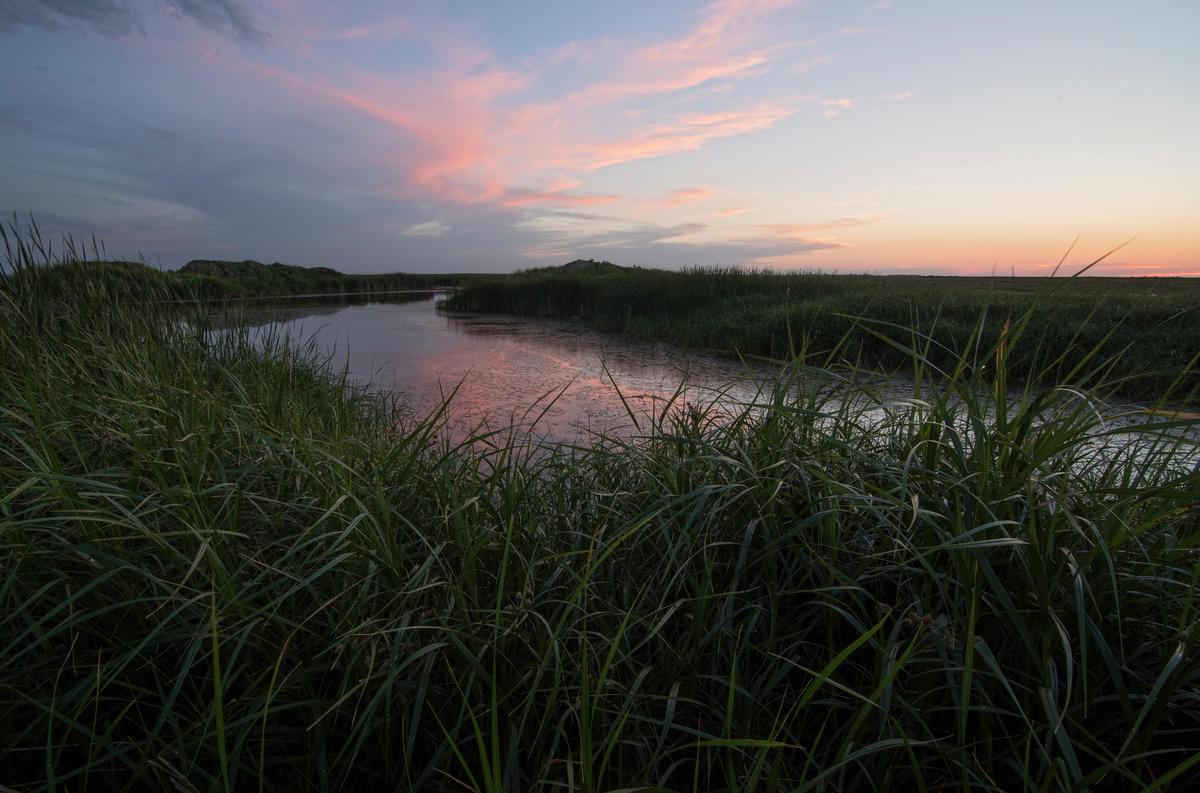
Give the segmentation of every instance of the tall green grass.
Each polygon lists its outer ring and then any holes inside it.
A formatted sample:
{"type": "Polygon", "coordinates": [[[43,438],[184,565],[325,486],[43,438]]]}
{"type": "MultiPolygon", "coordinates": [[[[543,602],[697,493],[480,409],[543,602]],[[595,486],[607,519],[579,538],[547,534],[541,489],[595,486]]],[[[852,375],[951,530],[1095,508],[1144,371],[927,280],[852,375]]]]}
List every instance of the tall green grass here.
{"type": "MultiPolygon", "coordinates": [[[[1112,363],[1102,383],[1129,397],[1158,399],[1200,349],[1200,278],[970,278],[794,273],[715,268],[677,272],[638,268],[617,268],[591,272],[547,268],[472,281],[452,295],[445,307],[455,310],[514,313],[532,316],[581,319],[605,331],[688,346],[777,358],[788,357],[800,342],[817,360],[842,359],[889,369],[909,369],[913,330],[933,341],[922,350],[930,364],[951,370],[969,344],[984,353],[998,345],[1005,324],[1028,314],[1030,341],[1006,354],[1009,376],[1019,379],[1040,375],[1045,385],[1061,384],[1081,357],[1089,354],[1112,363]]],[[[1200,386],[1193,372],[1183,385],[1186,391],[1200,386]]],[[[990,365],[984,357],[968,361],[977,366],[990,365]]]]}
{"type": "Polygon", "coordinates": [[[1189,419],[1123,420],[1078,388],[1028,387],[1016,393],[1003,381],[1007,357],[1030,341],[1018,316],[998,343],[963,358],[993,360],[992,369],[951,367],[931,391],[922,343],[908,351],[919,393],[889,406],[848,369],[787,366],[754,405],[724,415],[674,403],[631,438],[599,438],[588,448],[535,449],[518,436],[492,435],[454,444],[439,432],[441,414],[414,421],[388,396],[355,388],[310,350],[253,341],[248,333],[206,333],[202,313],[120,295],[83,265],[70,268],[69,289],[42,290],[57,270],[12,239],[0,315],[0,784],[20,790],[483,790],[487,791],[1190,790],[1200,779],[1200,662],[1197,602],[1200,478],[1189,419]]]}

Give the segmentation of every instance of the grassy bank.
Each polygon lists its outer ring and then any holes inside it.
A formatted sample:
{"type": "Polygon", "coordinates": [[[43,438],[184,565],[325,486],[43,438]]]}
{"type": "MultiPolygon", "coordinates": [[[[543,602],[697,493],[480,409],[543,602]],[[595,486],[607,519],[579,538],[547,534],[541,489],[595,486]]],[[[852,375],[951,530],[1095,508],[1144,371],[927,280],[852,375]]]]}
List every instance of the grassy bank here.
{"type": "MultiPolygon", "coordinates": [[[[178,270],[164,270],[139,262],[106,259],[97,245],[87,256],[67,241],[66,262],[48,277],[42,273],[37,288],[42,294],[51,294],[60,299],[67,297],[77,277],[76,270],[86,269],[90,282],[103,282],[106,292],[129,299],[217,300],[297,296],[318,296],[327,300],[350,296],[377,296],[391,292],[459,286],[480,276],[465,274],[419,274],[402,272],[382,274],[347,274],[328,267],[303,267],[278,263],[266,264],[250,260],[240,261],[193,260],[178,270]]],[[[0,229],[15,254],[31,260],[56,258],[54,251],[36,232],[27,234],[14,222],[0,229]]],[[[12,276],[19,280],[27,275],[18,271],[12,276]]]]}
{"type": "Polygon", "coordinates": [[[1103,374],[1078,384],[1091,388],[1101,381],[1132,397],[1158,398],[1170,387],[1185,401],[1200,383],[1194,374],[1175,384],[1176,377],[1200,354],[1200,279],[1028,278],[968,278],[777,273],[730,270],[667,271],[635,268],[617,268],[594,272],[549,268],[479,280],[458,291],[446,304],[449,309],[581,319],[602,330],[686,346],[783,359],[802,348],[816,361],[827,361],[829,354],[877,367],[910,369],[914,330],[921,335],[922,352],[930,363],[949,372],[969,344],[978,348],[970,364],[988,366],[987,352],[998,343],[1005,326],[1033,309],[1026,344],[1008,355],[1009,374],[1018,378],[1037,377],[1047,385],[1103,368],[1103,374]],[[1073,373],[1081,357],[1094,352],[1093,366],[1073,373]]]}
{"type": "MultiPolygon", "coordinates": [[[[958,373],[948,394],[887,412],[865,412],[873,397],[830,377],[787,371],[759,409],[721,421],[680,405],[634,441],[598,440],[591,448],[537,454],[512,438],[476,438],[454,448],[437,438],[437,417],[414,422],[386,396],[355,390],[306,350],[251,345],[246,334],[207,335],[160,302],[126,299],[94,268],[31,269],[0,289],[0,783],[21,790],[1004,790],[1190,790],[1200,769],[1200,629],[1197,618],[1200,477],[1179,434],[1197,423],[1162,421],[1133,430],[1134,442],[1111,449],[1099,406],[1072,389],[1031,390],[1015,403],[979,371],[958,373]],[[855,392],[859,408],[829,398],[855,392]]],[[[1000,365],[1025,342],[1015,326],[1002,349],[979,352],[1000,365]]]]}
{"type": "Polygon", "coordinates": [[[294,295],[372,295],[405,290],[423,290],[460,285],[478,277],[464,274],[432,274],[396,273],[367,275],[342,273],[327,267],[308,268],[277,263],[265,264],[253,261],[229,262],[224,261],[196,260],[186,264],[178,271],[167,274],[200,296],[243,297],[294,295]]]}

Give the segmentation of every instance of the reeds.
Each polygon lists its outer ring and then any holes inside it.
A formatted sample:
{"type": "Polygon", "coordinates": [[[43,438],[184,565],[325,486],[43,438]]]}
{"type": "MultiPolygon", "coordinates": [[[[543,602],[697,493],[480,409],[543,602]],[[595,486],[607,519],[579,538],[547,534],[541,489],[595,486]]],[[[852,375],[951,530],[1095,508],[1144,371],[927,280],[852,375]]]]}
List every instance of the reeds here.
{"type": "MultiPolygon", "coordinates": [[[[581,319],[602,330],[639,338],[745,355],[787,359],[802,345],[816,362],[849,362],[892,370],[910,369],[913,331],[930,341],[921,351],[930,364],[951,370],[970,346],[985,354],[998,344],[1005,323],[1028,315],[1029,342],[1007,351],[1007,374],[1017,381],[1037,376],[1045,387],[1064,383],[1080,358],[1088,356],[1111,363],[1104,376],[1080,385],[1091,390],[1101,385],[1129,398],[1159,399],[1181,371],[1188,371],[1183,394],[1200,388],[1200,381],[1188,364],[1200,347],[1200,279],[1068,278],[966,278],[859,275],[701,267],[681,272],[634,268],[589,272],[547,268],[468,282],[444,303],[448,309],[581,319]]],[[[986,367],[990,361],[972,353],[967,364],[986,367]]]]}
{"type": "MultiPolygon", "coordinates": [[[[779,383],[731,415],[671,404],[637,438],[605,438],[586,448],[535,449],[515,435],[447,441],[437,415],[414,421],[389,397],[355,388],[309,350],[252,342],[248,333],[205,334],[202,311],[180,323],[179,308],[125,297],[78,265],[68,290],[39,291],[52,273],[33,254],[0,294],[0,784],[23,790],[1088,790],[1191,790],[1200,768],[1200,663],[1197,595],[1200,487],[1193,420],[1120,415],[1077,387],[1005,387],[1007,358],[1031,343],[1029,324],[1014,316],[1000,344],[978,340],[960,350],[960,365],[932,367],[929,339],[910,334],[905,352],[918,385],[911,401],[887,404],[853,368],[782,365],[779,383]]],[[[1110,368],[1084,360],[1101,391],[1110,368]]]]}

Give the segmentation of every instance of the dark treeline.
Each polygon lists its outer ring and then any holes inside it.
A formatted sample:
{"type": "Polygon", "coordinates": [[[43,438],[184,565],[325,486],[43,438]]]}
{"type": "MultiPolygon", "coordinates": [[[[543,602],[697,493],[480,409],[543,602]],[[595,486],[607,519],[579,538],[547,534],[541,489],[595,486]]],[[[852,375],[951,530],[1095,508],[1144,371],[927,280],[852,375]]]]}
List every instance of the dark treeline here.
{"type": "Polygon", "coordinates": [[[930,362],[948,372],[967,351],[966,366],[992,366],[986,356],[970,354],[994,348],[1008,327],[1029,312],[1028,343],[1010,359],[1011,374],[1021,379],[1035,376],[1046,382],[1077,377],[1105,366],[1108,383],[1124,395],[1161,397],[1168,388],[1182,400],[1198,382],[1189,365],[1200,349],[1200,278],[984,278],[856,275],[705,269],[678,272],[637,268],[578,271],[549,268],[478,280],[455,294],[445,305],[451,309],[579,319],[605,331],[681,345],[783,359],[801,351],[818,362],[836,349],[836,357],[872,366],[905,367],[912,364],[910,349],[916,341],[930,362]]]}

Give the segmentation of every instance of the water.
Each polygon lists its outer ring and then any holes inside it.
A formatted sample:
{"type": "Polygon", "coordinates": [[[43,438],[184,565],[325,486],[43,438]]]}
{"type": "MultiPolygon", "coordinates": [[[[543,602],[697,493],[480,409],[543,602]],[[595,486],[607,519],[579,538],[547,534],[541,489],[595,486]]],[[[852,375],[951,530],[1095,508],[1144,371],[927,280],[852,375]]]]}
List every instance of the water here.
{"type": "Polygon", "coordinates": [[[512,427],[552,440],[572,443],[594,432],[621,433],[636,431],[630,411],[643,426],[651,412],[661,412],[681,384],[685,387],[674,406],[695,402],[702,406],[718,401],[731,405],[753,400],[759,386],[774,381],[779,369],[613,337],[570,322],[526,319],[508,316],[449,313],[437,310],[432,296],[414,301],[253,309],[248,318],[255,325],[280,329],[294,341],[310,340],[347,370],[354,381],[399,393],[419,417],[434,411],[448,398],[451,425],[458,433],[512,427]]]}
{"type": "MultiPolygon", "coordinates": [[[[295,342],[311,341],[357,382],[399,394],[419,418],[447,404],[449,430],[458,440],[481,431],[515,429],[546,441],[583,442],[598,432],[626,437],[648,427],[651,414],[692,405],[735,410],[762,400],[760,393],[778,380],[780,367],[751,363],[603,334],[572,322],[521,318],[505,315],[460,314],[436,310],[436,295],[415,293],[402,302],[319,304],[249,309],[239,315],[257,328],[279,330],[295,342]]],[[[903,412],[912,406],[913,382],[894,377],[874,390],[880,401],[867,400],[862,416],[869,421],[884,420],[897,407],[903,412]]],[[[1129,444],[1155,446],[1159,439],[1121,434],[1097,437],[1091,444],[1100,458],[1131,451],[1129,444]]],[[[1106,420],[1096,430],[1151,421],[1136,405],[1105,405],[1106,420]]],[[[1179,460],[1190,466],[1197,464],[1196,429],[1183,430],[1189,441],[1179,460]]]]}

